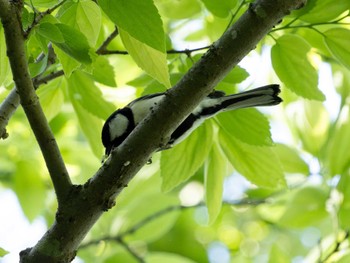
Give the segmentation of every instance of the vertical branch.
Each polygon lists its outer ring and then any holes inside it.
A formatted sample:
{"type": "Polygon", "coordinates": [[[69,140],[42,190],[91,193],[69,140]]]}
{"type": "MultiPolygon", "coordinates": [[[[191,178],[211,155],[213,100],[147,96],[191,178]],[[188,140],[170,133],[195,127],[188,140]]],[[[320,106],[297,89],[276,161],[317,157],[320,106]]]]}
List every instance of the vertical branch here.
{"type": "Polygon", "coordinates": [[[28,64],[26,59],[24,37],[22,29],[20,15],[21,11],[21,7],[18,2],[14,1],[0,0],[0,16],[4,28],[7,50],[8,55],[14,80],[20,98],[21,104],[29,121],[30,125],[39,144],[52,180],[57,197],[59,205],[66,196],[71,187],[71,182],[59,150],[55,139],[46,119],[35,91],[28,69],[28,64]]]}

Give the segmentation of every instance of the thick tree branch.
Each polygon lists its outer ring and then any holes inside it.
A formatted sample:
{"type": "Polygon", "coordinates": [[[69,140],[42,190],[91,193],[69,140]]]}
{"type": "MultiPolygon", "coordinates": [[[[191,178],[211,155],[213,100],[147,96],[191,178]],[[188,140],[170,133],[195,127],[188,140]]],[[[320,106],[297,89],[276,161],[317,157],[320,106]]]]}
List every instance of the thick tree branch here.
{"type": "Polygon", "coordinates": [[[169,135],[174,129],[196,106],[233,67],[256,46],[259,41],[286,15],[292,10],[301,7],[306,0],[258,0],[247,10],[233,26],[228,29],[225,33],[173,88],[168,91],[165,98],[159,105],[128,137],[122,145],[113,151],[111,156],[88,182],[83,186],[76,186],[75,191],[70,191],[69,203],[58,211],[55,223],[35,246],[21,252],[21,262],[68,262],[74,258],[76,250],[84,237],[103,212],[114,206],[116,197],[124,188],[146,162],[159,145],[165,144],[169,135]]]}
{"type": "MultiPolygon", "coordinates": [[[[41,149],[43,155],[53,183],[57,196],[59,205],[61,205],[71,187],[71,182],[56,142],[41,107],[32,82],[28,69],[28,65],[25,53],[24,37],[19,16],[21,7],[17,5],[17,2],[4,0],[0,0],[0,16],[4,28],[7,50],[13,76],[17,91],[19,95],[22,106],[41,149]]],[[[11,95],[15,96],[14,91],[11,95]]],[[[12,105],[12,110],[14,110],[12,105]]]]}

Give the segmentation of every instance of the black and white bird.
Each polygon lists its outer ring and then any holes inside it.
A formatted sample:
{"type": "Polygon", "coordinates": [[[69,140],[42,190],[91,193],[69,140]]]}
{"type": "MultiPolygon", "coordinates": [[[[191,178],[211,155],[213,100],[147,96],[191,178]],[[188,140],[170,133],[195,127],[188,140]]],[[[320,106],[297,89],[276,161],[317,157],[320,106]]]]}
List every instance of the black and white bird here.
{"type": "MultiPolygon", "coordinates": [[[[171,135],[167,146],[157,150],[163,150],[175,145],[184,139],[195,129],[207,119],[221,112],[243,108],[261,106],[270,106],[279,104],[282,100],[278,95],[281,92],[278,84],[272,84],[236,94],[225,96],[225,93],[221,91],[215,91],[208,95],[184,120],[174,131],[171,135]]],[[[112,113],[105,123],[102,130],[102,141],[105,148],[106,157],[110,154],[113,148],[118,147],[128,136],[132,131],[146,116],[164,97],[166,93],[156,93],[141,97],[133,101],[123,108],[119,109],[112,113]]]]}

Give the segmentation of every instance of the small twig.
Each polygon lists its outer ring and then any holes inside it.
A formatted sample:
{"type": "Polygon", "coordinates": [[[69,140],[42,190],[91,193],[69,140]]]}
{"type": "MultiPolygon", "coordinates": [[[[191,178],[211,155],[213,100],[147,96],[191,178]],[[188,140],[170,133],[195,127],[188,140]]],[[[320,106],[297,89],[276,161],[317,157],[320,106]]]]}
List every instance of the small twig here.
{"type": "Polygon", "coordinates": [[[97,50],[96,53],[99,54],[103,54],[103,52],[107,51],[107,47],[110,43],[119,33],[118,29],[116,26],[115,29],[106,39],[102,44],[97,50]]]}
{"type": "Polygon", "coordinates": [[[64,75],[64,71],[62,70],[58,70],[60,71],[53,72],[48,75],[44,76],[44,77],[36,79],[33,79],[33,83],[36,89],[39,85],[46,84],[50,81],[64,75]]]}
{"type": "Polygon", "coordinates": [[[146,261],[133,250],[121,237],[118,237],[116,240],[119,244],[125,248],[137,261],[141,263],[145,263],[146,261]]]}
{"type": "Polygon", "coordinates": [[[51,8],[50,8],[43,12],[41,12],[37,15],[32,23],[24,32],[24,36],[26,39],[29,35],[31,31],[41,20],[43,18],[47,15],[50,14],[66,2],[68,0],[63,0],[57,4],[51,8]]]}

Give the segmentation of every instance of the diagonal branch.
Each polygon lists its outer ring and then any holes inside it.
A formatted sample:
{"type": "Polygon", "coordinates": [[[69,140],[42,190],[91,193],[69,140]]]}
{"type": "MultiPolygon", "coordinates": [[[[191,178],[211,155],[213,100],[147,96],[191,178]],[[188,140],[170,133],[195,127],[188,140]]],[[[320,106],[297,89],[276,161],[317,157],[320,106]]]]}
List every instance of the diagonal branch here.
{"type": "Polygon", "coordinates": [[[104,212],[114,206],[115,199],[129,182],[147,161],[153,152],[166,142],[170,134],[178,125],[214,87],[243,57],[247,55],[268,32],[286,15],[292,10],[300,7],[305,4],[305,0],[257,0],[225,33],[187,73],[175,86],[166,93],[164,100],[160,102],[157,108],[139,124],[122,144],[112,152],[111,156],[88,182],[82,186],[76,186],[74,191],[70,192],[68,206],[62,207],[56,217],[54,224],[34,247],[21,252],[21,262],[68,262],[72,260],[80,243],[94,224],[104,212]]]}
{"type": "MultiPolygon", "coordinates": [[[[16,88],[20,98],[21,104],[29,121],[31,127],[39,144],[53,183],[59,204],[60,206],[71,188],[71,182],[54,137],[46,119],[35,91],[28,69],[28,65],[25,52],[24,38],[19,15],[21,11],[19,6],[14,1],[0,0],[0,16],[4,28],[7,51],[16,88]]],[[[15,92],[10,93],[15,97],[15,92]]],[[[14,110],[12,106],[12,111],[14,110]]]]}

